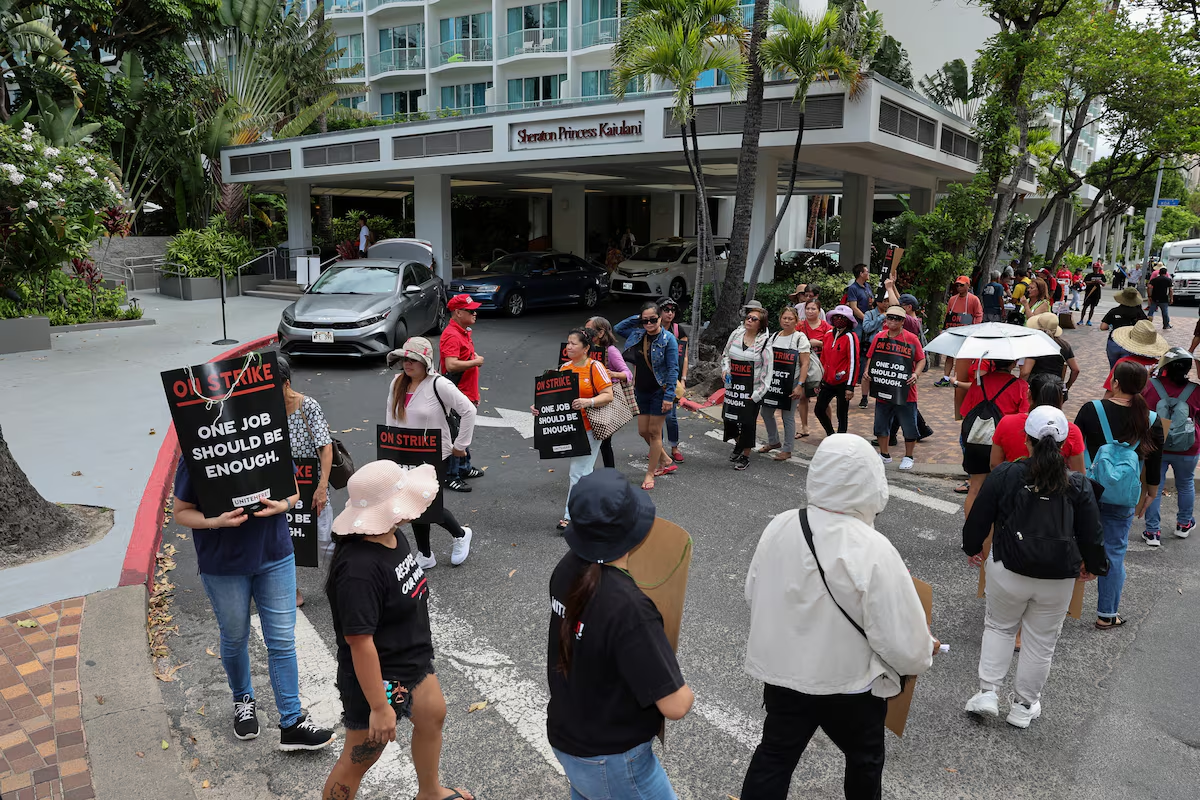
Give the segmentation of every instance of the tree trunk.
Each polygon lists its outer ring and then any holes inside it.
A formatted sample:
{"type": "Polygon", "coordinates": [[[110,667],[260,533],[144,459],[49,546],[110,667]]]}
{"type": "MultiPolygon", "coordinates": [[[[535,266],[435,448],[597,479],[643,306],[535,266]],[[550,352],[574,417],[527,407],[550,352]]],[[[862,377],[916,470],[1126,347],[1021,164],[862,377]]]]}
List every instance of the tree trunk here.
{"type": "Polygon", "coordinates": [[[703,286],[703,266],[706,254],[703,244],[703,222],[701,214],[701,205],[703,201],[703,186],[698,176],[702,175],[699,162],[699,152],[694,164],[689,151],[687,125],[681,125],[681,140],[684,158],[696,192],[697,202],[696,220],[698,238],[696,271],[691,301],[691,311],[690,318],[692,329],[687,354],[689,363],[695,365],[697,361],[703,286]]]}
{"type": "Polygon", "coordinates": [[[798,161],[804,132],[805,114],[802,108],[799,117],[799,126],[797,132],[790,169],[788,188],[783,201],[768,232],[757,256],[749,280],[749,289],[747,295],[747,303],[754,298],[756,287],[762,266],[767,256],[773,248],[775,236],[787,212],[794,189],[798,170],[798,161]]]}
{"type": "Polygon", "coordinates": [[[1021,174],[1029,164],[1029,107],[1023,103],[1015,108],[1018,130],[1018,157],[1013,174],[1007,186],[1002,188],[998,186],[993,221],[983,251],[977,265],[973,283],[978,285],[993,269],[1002,244],[1009,216],[1016,202],[1017,190],[1021,174]]]}
{"type": "Polygon", "coordinates": [[[0,567],[15,557],[35,552],[49,552],[57,548],[65,535],[78,532],[79,523],[75,516],[60,506],[45,500],[31,484],[23,471],[15,461],[0,429],[0,567]]]}

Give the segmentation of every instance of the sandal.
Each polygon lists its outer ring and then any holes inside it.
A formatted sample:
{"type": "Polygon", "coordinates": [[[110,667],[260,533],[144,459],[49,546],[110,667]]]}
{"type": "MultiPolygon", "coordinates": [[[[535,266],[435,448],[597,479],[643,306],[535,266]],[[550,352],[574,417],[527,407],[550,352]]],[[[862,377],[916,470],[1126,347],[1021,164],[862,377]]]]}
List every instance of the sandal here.
{"type": "Polygon", "coordinates": [[[804,432],[800,432],[795,434],[794,439],[807,438],[811,434],[806,431],[804,432]]]}
{"type": "Polygon", "coordinates": [[[648,491],[655,489],[655,482],[652,476],[643,480],[641,487],[643,490],[648,491]]]}
{"type": "Polygon", "coordinates": [[[676,472],[678,468],[675,464],[668,464],[667,466],[657,469],[654,474],[657,477],[670,474],[676,472]]]}
{"type": "Polygon", "coordinates": [[[677,449],[672,451],[671,456],[674,462],[679,463],[684,463],[684,455],[677,449]]]}
{"type": "Polygon", "coordinates": [[[776,443],[772,444],[765,444],[757,448],[756,452],[763,454],[767,453],[773,450],[779,449],[781,447],[781,443],[776,443]]]}
{"type": "Polygon", "coordinates": [[[561,531],[565,530],[569,525],[569,520],[564,519],[560,519],[556,526],[556,530],[561,531]]]}
{"type": "Polygon", "coordinates": [[[953,489],[954,493],[959,494],[968,494],[970,490],[970,486],[969,481],[965,481],[953,489]]]}
{"type": "Polygon", "coordinates": [[[1127,621],[1118,615],[1110,619],[1099,617],[1094,627],[1101,630],[1105,630],[1119,627],[1124,625],[1127,621]]]}
{"type": "Polygon", "coordinates": [[[774,461],[787,461],[791,458],[792,454],[786,451],[782,451],[773,458],[774,461]]]}

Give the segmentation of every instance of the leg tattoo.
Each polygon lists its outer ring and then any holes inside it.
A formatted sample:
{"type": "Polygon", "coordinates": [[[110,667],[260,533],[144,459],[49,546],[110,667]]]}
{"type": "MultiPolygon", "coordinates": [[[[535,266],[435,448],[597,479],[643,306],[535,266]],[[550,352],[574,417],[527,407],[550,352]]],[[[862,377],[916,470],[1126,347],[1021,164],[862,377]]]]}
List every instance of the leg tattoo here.
{"type": "Polygon", "coordinates": [[[364,741],[363,743],[353,746],[351,750],[350,757],[351,763],[357,764],[370,763],[374,761],[383,751],[386,745],[385,743],[376,743],[369,741],[364,741]]]}

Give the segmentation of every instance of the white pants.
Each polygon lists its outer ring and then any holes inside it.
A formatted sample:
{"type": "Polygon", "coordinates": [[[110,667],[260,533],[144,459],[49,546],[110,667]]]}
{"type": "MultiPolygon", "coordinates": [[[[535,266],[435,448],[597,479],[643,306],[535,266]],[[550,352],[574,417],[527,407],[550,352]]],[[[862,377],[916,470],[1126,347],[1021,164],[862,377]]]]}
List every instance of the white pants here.
{"type": "Polygon", "coordinates": [[[566,508],[564,515],[564,519],[570,520],[569,506],[570,494],[579,480],[592,472],[600,451],[601,440],[597,439],[589,429],[588,436],[591,451],[590,455],[578,456],[569,460],[569,487],[566,508]]]}
{"type": "Polygon", "coordinates": [[[1021,630],[1022,642],[1014,684],[1017,699],[1028,704],[1038,702],[1050,669],[1051,660],[1066,614],[1075,583],[1074,579],[1035,579],[1012,572],[989,557],[986,566],[986,613],[979,665],[980,689],[999,692],[1010,667],[1017,631],[1021,630]]]}

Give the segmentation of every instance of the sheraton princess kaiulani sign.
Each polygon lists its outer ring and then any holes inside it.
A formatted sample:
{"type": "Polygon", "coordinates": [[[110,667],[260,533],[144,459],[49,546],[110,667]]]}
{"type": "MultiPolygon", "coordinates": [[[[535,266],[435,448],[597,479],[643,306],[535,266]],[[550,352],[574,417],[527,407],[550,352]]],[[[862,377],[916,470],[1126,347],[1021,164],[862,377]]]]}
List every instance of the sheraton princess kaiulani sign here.
{"type": "Polygon", "coordinates": [[[616,116],[609,115],[575,118],[566,120],[533,121],[510,124],[510,149],[514,150],[643,141],[644,114],[639,113],[616,116]]]}

